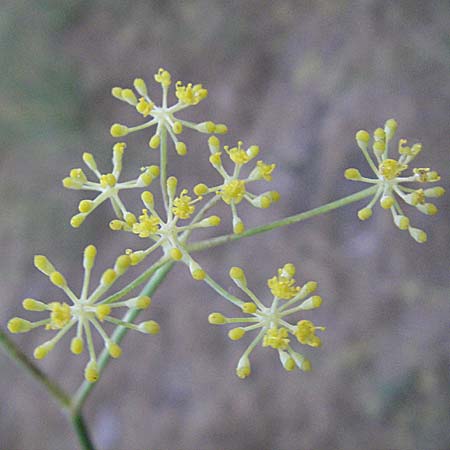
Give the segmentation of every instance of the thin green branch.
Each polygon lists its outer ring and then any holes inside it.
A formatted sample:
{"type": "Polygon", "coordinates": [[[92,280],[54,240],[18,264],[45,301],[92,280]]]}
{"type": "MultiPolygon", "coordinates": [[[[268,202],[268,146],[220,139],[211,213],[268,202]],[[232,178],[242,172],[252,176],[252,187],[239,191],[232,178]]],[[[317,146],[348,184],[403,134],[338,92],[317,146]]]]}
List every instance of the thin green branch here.
{"type": "MultiPolygon", "coordinates": [[[[156,271],[141,292],[141,295],[152,295],[163,281],[176,262],[171,261],[166,263],[156,271]]],[[[73,397],[72,402],[72,408],[75,412],[80,411],[87,397],[95,385],[96,384],[84,381],[79,388],[73,397]]],[[[97,362],[99,371],[101,374],[106,367],[110,359],[109,351],[105,348],[100,355],[97,362]]],[[[125,336],[129,330],[119,325],[114,331],[111,337],[112,342],[119,344],[125,336]]],[[[130,323],[134,321],[141,311],[136,309],[130,309],[123,318],[124,322],[130,323]]]]}
{"type": "Polygon", "coordinates": [[[269,231],[308,219],[328,212],[368,197],[374,193],[378,186],[371,186],[371,187],[351,195],[305,212],[300,213],[265,225],[249,229],[241,234],[230,234],[221,236],[207,240],[196,242],[187,246],[187,250],[190,252],[200,251],[219,246],[224,244],[269,231]]]}
{"type": "Polygon", "coordinates": [[[95,450],[95,448],[86,425],[84,419],[82,415],[78,413],[70,416],[70,420],[79,441],[80,446],[82,450],[95,450]]]}
{"type": "Polygon", "coordinates": [[[68,409],[70,406],[70,398],[57,383],[49,379],[47,375],[36,366],[4,332],[0,328],[0,345],[8,356],[26,371],[46,389],[53,398],[55,398],[64,409],[68,409]]]}

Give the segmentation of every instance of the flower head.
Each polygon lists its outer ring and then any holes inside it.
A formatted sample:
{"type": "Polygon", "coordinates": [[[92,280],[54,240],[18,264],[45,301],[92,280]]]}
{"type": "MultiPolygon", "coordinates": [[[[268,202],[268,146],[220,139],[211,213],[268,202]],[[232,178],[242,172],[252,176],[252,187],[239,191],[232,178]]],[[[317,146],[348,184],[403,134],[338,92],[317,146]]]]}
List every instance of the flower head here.
{"type": "Polygon", "coordinates": [[[275,164],[267,164],[260,160],[246,178],[241,177],[241,171],[242,167],[254,159],[259,153],[259,146],[253,145],[245,150],[242,147],[243,143],[240,140],[235,147],[231,148],[227,146],[223,147],[224,151],[234,165],[234,170],[230,175],[224,168],[222,162],[222,153],[220,150],[220,143],[216,136],[212,136],[209,140],[209,146],[211,154],[210,159],[210,163],[222,177],[224,181],[222,184],[213,187],[209,187],[204,184],[199,184],[194,188],[194,192],[200,195],[214,194],[223,200],[223,202],[230,206],[233,220],[233,228],[234,232],[239,234],[245,231],[245,227],[241,219],[238,215],[236,206],[241,203],[244,199],[253,206],[264,209],[270,207],[272,203],[279,200],[279,194],[275,191],[268,191],[258,195],[253,194],[247,190],[247,185],[251,182],[261,180],[272,181],[272,173],[275,168],[275,164]]]}
{"type": "Polygon", "coordinates": [[[125,182],[119,182],[119,178],[122,168],[122,160],[124,151],[126,147],[125,143],[120,142],[115,144],[113,148],[113,172],[104,174],[99,172],[96,161],[91,153],[83,153],[83,160],[88,167],[98,178],[98,182],[93,182],[88,180],[82,169],[78,168],[71,170],[69,177],[64,178],[63,184],[66,188],[79,190],[98,191],[99,193],[95,199],[91,200],[82,200],[79,204],[79,213],[72,217],[71,221],[71,225],[76,228],[80,226],[91,212],[105,201],[109,199],[118,217],[123,218],[127,216],[128,212],[118,195],[121,190],[146,187],[150,185],[154,179],[159,175],[159,167],[154,165],[142,168],[142,172],[137,179],[125,182]]]}
{"type": "Polygon", "coordinates": [[[119,137],[156,125],[156,130],[149,142],[149,147],[153,149],[158,148],[161,142],[161,133],[166,130],[174,144],[176,150],[179,155],[185,155],[187,151],[185,143],[179,140],[177,136],[183,131],[184,127],[193,129],[203,133],[215,133],[222,134],[227,132],[227,127],[222,124],[216,124],[210,120],[198,124],[175,117],[177,113],[191,106],[195,106],[208,96],[208,91],[200,84],[189,83],[185,85],[179,80],[175,85],[175,95],[179,101],[173,105],[168,107],[168,92],[172,81],[170,73],[166,70],[160,68],[158,72],[154,77],[155,81],[162,85],[162,106],[156,106],[149,96],[147,86],[143,79],[134,79],[134,88],[138,95],[138,97],[132,89],[116,87],[112,89],[112,96],[131,105],[145,118],[151,118],[142,124],[134,127],[129,127],[119,124],[113,124],[110,131],[113,137],[119,137]]]}
{"type": "Polygon", "coordinates": [[[258,343],[262,341],[262,346],[276,349],[283,367],[289,371],[293,370],[297,367],[305,372],[311,370],[311,364],[306,358],[291,347],[291,340],[296,338],[299,343],[313,347],[321,347],[321,339],[316,335],[316,331],[324,331],[325,327],[318,327],[308,320],[301,320],[296,323],[292,324],[286,320],[288,316],[303,311],[307,311],[319,307],[322,303],[321,297],[311,294],[317,289],[317,283],[313,281],[308,282],[301,286],[297,286],[293,277],[295,273],[295,267],[291,264],[287,264],[278,270],[278,275],[268,280],[268,285],[274,297],[270,306],[265,306],[247,286],[247,282],[244,271],[240,268],[234,266],[230,271],[230,276],[236,284],[251,300],[246,302],[237,299],[233,303],[240,307],[243,313],[248,314],[244,317],[228,318],[219,313],[211,313],[208,320],[212,324],[240,324],[244,325],[230,330],[228,334],[231,340],[240,340],[248,331],[259,330],[257,335],[244,352],[237,365],[236,373],[241,378],[247,377],[251,372],[249,356],[258,343]]]}
{"type": "Polygon", "coordinates": [[[367,131],[361,130],[356,133],[356,142],[363,153],[376,177],[377,178],[367,178],[362,176],[358,169],[352,168],[346,170],[344,176],[348,179],[368,183],[376,186],[375,194],[369,204],[358,212],[358,217],[362,220],[368,220],[372,215],[372,208],[378,199],[382,208],[390,210],[395,224],[400,230],[408,230],[410,234],[417,242],[422,243],[428,239],[424,231],[411,226],[409,219],[403,211],[398,199],[414,207],[424,214],[433,215],[439,211],[433,203],[427,203],[427,198],[434,198],[442,196],[445,192],[443,187],[421,188],[412,188],[402,185],[406,183],[417,183],[421,184],[440,181],[440,177],[437,172],[427,168],[414,168],[411,175],[405,176],[404,172],[408,169],[411,162],[422,151],[422,145],[418,143],[407,145],[407,139],[400,139],[398,143],[398,159],[389,158],[389,144],[397,130],[397,122],[393,119],[389,119],[383,128],[376,129],[373,135],[373,142],[372,149],[376,160],[376,164],[369,154],[368,149],[371,138],[367,131]]]}
{"type": "Polygon", "coordinates": [[[85,378],[90,382],[95,382],[99,376],[97,365],[97,359],[92,336],[92,329],[96,330],[103,340],[105,346],[113,358],[117,358],[121,356],[122,351],[118,344],[111,340],[104,328],[102,323],[107,322],[150,334],[157,334],[160,326],[154,321],[146,321],[137,325],[119,320],[111,315],[115,308],[146,309],[151,305],[151,299],[147,296],[138,296],[125,301],[109,301],[104,296],[121,275],[127,271],[131,264],[131,258],[127,255],[122,255],[118,257],[113,268],[109,268],[103,273],[99,285],[89,294],[90,275],[95,261],[97,250],[92,244],[84,249],[83,265],[85,270],[83,284],[80,295],[76,295],[69,286],[64,276],[54,268],[52,264],[45,256],[37,255],[34,261],[36,267],[47,276],[53,284],[63,290],[70,302],[44,302],[30,298],[23,300],[23,306],[25,310],[48,313],[48,318],[34,322],[17,317],[12,318],[7,325],[11,333],[27,332],[42,325],[48,330],[58,330],[51,339],[36,347],[34,353],[35,359],[42,359],[49,353],[67,332],[76,326],[76,334],[71,341],[70,349],[73,354],[81,354],[84,349],[84,344],[86,340],[89,356],[89,361],[85,369],[85,378]]]}
{"type": "Polygon", "coordinates": [[[161,246],[165,253],[174,259],[183,261],[189,268],[193,278],[199,280],[204,279],[205,273],[189,254],[184,245],[186,233],[196,229],[220,225],[220,218],[216,216],[210,216],[206,218],[195,217],[189,225],[180,225],[179,221],[191,218],[196,208],[196,203],[202,200],[201,196],[194,199],[188,195],[188,190],[183,188],[177,196],[178,179],[172,176],[167,179],[168,206],[166,219],[157,211],[154,205],[154,198],[152,192],[146,191],[140,196],[145,206],[138,218],[130,212],[123,220],[114,220],[110,222],[110,228],[116,231],[121,230],[133,233],[142,238],[150,238],[153,244],[145,250],[130,253],[133,265],[138,263],[155,250],[161,246]]]}

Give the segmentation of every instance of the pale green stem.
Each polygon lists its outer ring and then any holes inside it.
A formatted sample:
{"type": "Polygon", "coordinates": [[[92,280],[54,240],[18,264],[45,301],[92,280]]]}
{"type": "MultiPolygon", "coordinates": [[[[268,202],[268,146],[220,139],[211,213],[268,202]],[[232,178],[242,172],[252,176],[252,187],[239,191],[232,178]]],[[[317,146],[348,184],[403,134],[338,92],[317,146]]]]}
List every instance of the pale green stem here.
{"type": "Polygon", "coordinates": [[[206,275],[204,281],[211,287],[219,294],[237,306],[240,307],[244,302],[240,299],[231,294],[223,288],[216,282],[207,274],[206,275]]]}
{"type": "Polygon", "coordinates": [[[261,226],[249,229],[240,234],[230,234],[190,244],[187,248],[189,252],[201,251],[222,245],[224,244],[269,231],[308,219],[328,212],[366,198],[373,194],[376,190],[378,186],[371,186],[371,187],[351,195],[316,208],[261,226]]]}
{"type": "MultiPolygon", "coordinates": [[[[140,295],[146,295],[151,296],[163,281],[171,269],[173,268],[174,262],[170,261],[161,266],[155,273],[141,292],[140,295]]],[[[96,384],[84,381],[79,388],[73,397],[72,402],[72,408],[75,412],[80,411],[87,397],[95,385],[96,384]]],[[[109,351],[105,348],[100,355],[97,362],[99,373],[102,373],[110,359],[109,351]]],[[[128,330],[122,326],[118,326],[114,331],[111,337],[111,341],[119,345],[128,330]]],[[[135,320],[141,311],[137,309],[130,309],[123,318],[123,322],[131,323],[135,320]]]]}

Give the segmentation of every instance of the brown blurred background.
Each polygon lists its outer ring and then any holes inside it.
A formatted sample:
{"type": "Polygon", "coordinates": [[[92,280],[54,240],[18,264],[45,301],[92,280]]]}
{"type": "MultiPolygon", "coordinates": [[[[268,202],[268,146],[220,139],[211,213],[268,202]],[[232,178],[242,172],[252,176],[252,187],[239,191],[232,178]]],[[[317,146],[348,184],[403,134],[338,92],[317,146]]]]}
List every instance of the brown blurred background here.
{"type": "MultiPolygon", "coordinates": [[[[140,246],[134,238],[110,232],[105,224],[112,214],[107,204],[75,231],[67,224],[83,194],[63,190],[60,181],[72,167],[80,167],[82,151],[93,151],[101,168],[109,169],[112,143],[108,127],[114,122],[139,123],[136,113],[109,95],[113,85],[130,86],[136,76],[144,77],[159,94],[159,88],[149,80],[161,65],[171,71],[174,80],[201,82],[210,90],[210,97],[191,112],[190,118],[228,123],[230,131],[225,143],[260,144],[264,160],[278,163],[272,187],[281,191],[283,200],[268,211],[240,208],[247,225],[253,226],[325,203],[365,187],[343,179],[343,169],[354,165],[369,174],[364,161],[352,138],[360,127],[372,130],[391,117],[398,118],[400,136],[420,139],[425,147],[416,165],[438,168],[446,187],[449,177],[450,97],[450,2],[413,0],[314,1],[262,0],[109,1],[103,0],[5,0],[0,7],[0,173],[1,195],[0,246],[1,326],[13,315],[22,314],[21,300],[28,296],[56,301],[62,297],[33,266],[33,254],[47,254],[76,289],[81,284],[81,248],[94,241],[99,247],[97,275],[125,248],[140,246]]],[[[227,274],[230,265],[246,266],[250,285],[263,298],[268,295],[264,281],[288,260],[299,265],[298,281],[317,280],[325,305],[307,316],[327,328],[322,349],[305,349],[315,369],[310,374],[284,372],[274,351],[257,348],[252,357],[253,375],[243,382],[233,374],[236,363],[249,340],[230,342],[225,327],[211,327],[206,321],[210,311],[235,312],[206,285],[192,281],[185,267],[176,267],[144,316],[158,320],[163,328],[157,337],[130,333],[123,342],[124,356],[111,364],[86,404],[85,412],[99,450],[182,449],[252,450],[333,449],[446,449],[450,448],[449,296],[450,215],[448,195],[437,202],[442,212],[436,217],[425,217],[408,207],[413,224],[429,231],[429,242],[422,246],[395,228],[389,215],[376,208],[373,219],[363,224],[356,219],[357,203],[322,217],[197,255],[200,262],[226,287],[232,289],[227,274]]],[[[0,353],[0,448],[11,450],[71,450],[77,447],[71,428],[44,390],[0,353]]],[[[182,160],[171,151],[170,172],[179,175],[186,186],[217,179],[207,160],[206,136],[185,131],[191,154],[182,160]]],[[[73,392],[81,381],[85,358],[71,356],[66,339],[39,365],[73,392]]],[[[158,158],[147,149],[148,132],[129,136],[123,179],[131,178],[142,164],[154,163],[158,158]]],[[[35,345],[45,339],[44,331],[13,337],[30,356],[35,345]]]]}

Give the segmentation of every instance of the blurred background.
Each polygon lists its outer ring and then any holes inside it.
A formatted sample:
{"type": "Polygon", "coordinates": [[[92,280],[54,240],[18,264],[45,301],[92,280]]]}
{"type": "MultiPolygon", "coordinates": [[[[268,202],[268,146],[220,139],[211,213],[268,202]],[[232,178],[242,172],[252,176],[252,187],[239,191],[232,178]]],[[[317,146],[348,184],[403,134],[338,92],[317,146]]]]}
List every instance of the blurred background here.
{"type": "MultiPolygon", "coordinates": [[[[366,187],[343,179],[343,170],[353,165],[370,174],[353,138],[359,128],[374,129],[393,116],[399,121],[398,135],[422,141],[424,149],[415,166],[437,168],[442,174],[442,186],[448,186],[450,119],[450,1],[251,0],[117,1],[95,0],[5,0],[0,5],[0,195],[2,211],[0,219],[0,315],[3,328],[13,314],[30,318],[20,307],[24,297],[62,301],[61,295],[33,265],[33,254],[46,254],[77,290],[82,278],[81,259],[83,246],[95,242],[99,249],[96,277],[126,248],[145,245],[132,237],[111,232],[106,225],[113,213],[105,204],[76,231],[67,225],[84,193],[64,190],[60,183],[72,167],[80,167],[82,152],[91,150],[103,170],[109,170],[112,144],[108,129],[113,122],[136,124],[141,120],[133,109],[111,97],[111,86],[131,86],[134,77],[145,77],[152,92],[160,93],[152,78],[159,67],[170,69],[174,80],[202,82],[211,95],[184,117],[227,123],[230,131],[223,143],[260,144],[263,159],[278,165],[271,187],[280,191],[283,199],[269,210],[240,208],[245,224],[253,226],[314,207],[366,187]]],[[[243,382],[234,375],[235,366],[249,339],[231,343],[226,328],[209,326],[206,316],[216,310],[230,315],[236,312],[206,285],[192,281],[186,268],[177,265],[143,317],[159,320],[162,332],[156,337],[130,333],[123,342],[124,356],[111,364],[86,404],[85,413],[99,450],[179,449],[276,450],[307,449],[446,449],[450,447],[449,297],[450,216],[448,195],[437,202],[441,214],[429,218],[408,207],[413,224],[429,232],[429,242],[421,246],[395,227],[390,216],[377,208],[371,221],[360,223],[355,214],[365,203],[354,204],[316,219],[199,254],[198,259],[222,285],[236,294],[227,275],[230,265],[246,267],[249,284],[262,299],[269,298],[265,280],[287,261],[298,265],[298,281],[317,280],[324,305],[306,317],[327,328],[322,349],[305,348],[304,354],[313,361],[312,373],[284,372],[273,350],[257,348],[252,356],[253,375],[243,382]]],[[[0,448],[12,450],[71,450],[78,447],[71,428],[44,390],[0,352],[0,448]]],[[[187,131],[183,134],[191,153],[184,160],[170,151],[170,173],[180,176],[184,186],[219,180],[208,162],[207,136],[187,131]]],[[[86,358],[71,356],[67,338],[39,365],[72,393],[81,381],[86,358]]],[[[143,132],[128,136],[123,179],[132,179],[140,166],[158,161],[146,144],[151,133],[143,132]]],[[[28,354],[48,336],[43,330],[13,337],[28,354]]],[[[230,229],[229,210],[224,210],[224,233],[230,229]]],[[[137,210],[133,194],[127,203],[137,210]]]]}

